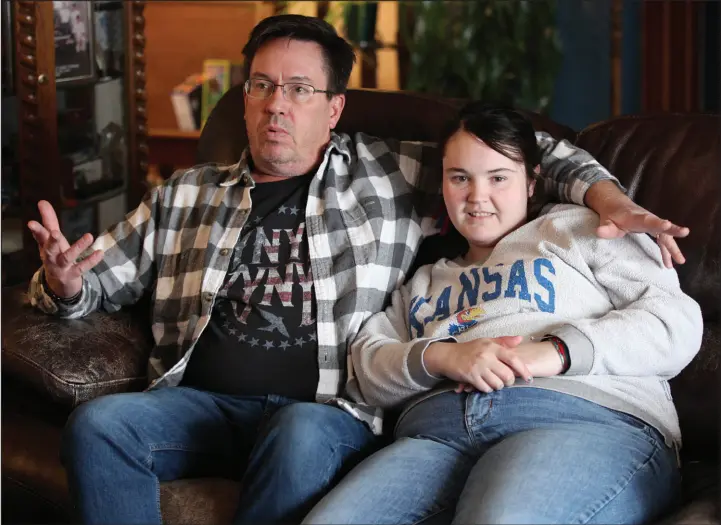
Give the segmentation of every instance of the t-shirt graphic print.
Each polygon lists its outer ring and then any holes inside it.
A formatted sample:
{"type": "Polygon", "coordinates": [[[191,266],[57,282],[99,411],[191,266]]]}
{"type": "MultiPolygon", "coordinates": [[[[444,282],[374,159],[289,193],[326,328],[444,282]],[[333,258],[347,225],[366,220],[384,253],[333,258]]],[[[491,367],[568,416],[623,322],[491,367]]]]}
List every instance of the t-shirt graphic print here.
{"type": "Polygon", "coordinates": [[[211,320],[193,352],[182,383],[217,392],[242,395],[277,394],[300,400],[313,400],[317,387],[318,377],[315,302],[304,215],[311,174],[278,182],[258,184],[251,192],[252,210],[233,254],[226,280],[218,295],[211,320]]]}

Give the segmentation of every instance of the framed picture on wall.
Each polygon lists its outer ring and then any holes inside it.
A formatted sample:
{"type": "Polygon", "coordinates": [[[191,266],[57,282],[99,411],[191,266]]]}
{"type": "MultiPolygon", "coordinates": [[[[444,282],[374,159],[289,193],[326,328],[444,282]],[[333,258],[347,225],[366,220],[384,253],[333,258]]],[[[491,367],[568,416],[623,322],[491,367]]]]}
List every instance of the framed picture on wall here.
{"type": "Polygon", "coordinates": [[[56,83],[80,83],[95,79],[95,64],[93,26],[93,12],[92,1],[64,1],[53,0],[54,15],[55,65],[56,83]]]}
{"type": "Polygon", "coordinates": [[[2,3],[1,13],[2,17],[2,25],[1,29],[2,33],[2,91],[3,95],[11,95],[14,91],[14,53],[13,20],[12,15],[14,3],[7,1],[2,3]]]}

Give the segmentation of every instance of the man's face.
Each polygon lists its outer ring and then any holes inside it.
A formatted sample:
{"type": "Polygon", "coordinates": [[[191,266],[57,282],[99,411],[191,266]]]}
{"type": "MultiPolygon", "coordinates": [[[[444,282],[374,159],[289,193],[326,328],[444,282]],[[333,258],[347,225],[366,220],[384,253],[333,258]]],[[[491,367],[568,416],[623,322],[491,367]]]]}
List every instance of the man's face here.
{"type": "MultiPolygon", "coordinates": [[[[345,100],[343,95],[334,95],[330,101],[324,93],[315,93],[304,103],[295,103],[284,96],[281,88],[277,88],[268,99],[252,98],[245,94],[245,118],[250,150],[257,174],[284,177],[302,175],[317,165],[330,138],[330,132],[335,126],[341,114],[345,100]]],[[[321,90],[328,90],[328,79],[321,46],[316,43],[283,38],[270,41],[260,48],[255,55],[250,68],[250,78],[266,80],[278,84],[300,82],[321,90]]]]}

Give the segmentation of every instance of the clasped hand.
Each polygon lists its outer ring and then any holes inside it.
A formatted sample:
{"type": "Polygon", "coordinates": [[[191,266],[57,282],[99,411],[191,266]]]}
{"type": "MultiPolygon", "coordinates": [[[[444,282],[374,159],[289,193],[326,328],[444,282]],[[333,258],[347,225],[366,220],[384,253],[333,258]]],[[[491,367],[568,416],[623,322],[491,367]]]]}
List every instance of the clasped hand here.
{"type": "Polygon", "coordinates": [[[532,342],[522,343],[522,336],[507,336],[495,338],[482,338],[460,343],[435,342],[428,346],[424,355],[424,363],[428,372],[433,375],[446,377],[459,383],[458,391],[475,389],[487,393],[514,384],[517,376],[530,383],[534,377],[549,377],[559,374],[562,369],[562,362],[551,342],[532,342]]]}

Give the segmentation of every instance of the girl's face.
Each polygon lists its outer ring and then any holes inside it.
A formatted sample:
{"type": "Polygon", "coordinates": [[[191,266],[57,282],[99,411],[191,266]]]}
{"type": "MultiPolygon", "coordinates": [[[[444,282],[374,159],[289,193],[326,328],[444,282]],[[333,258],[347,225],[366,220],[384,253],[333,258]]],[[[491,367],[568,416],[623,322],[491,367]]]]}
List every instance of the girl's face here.
{"type": "Polygon", "coordinates": [[[510,159],[489,147],[478,138],[464,130],[459,130],[449,140],[444,151],[443,164],[443,195],[449,217],[457,230],[465,237],[469,244],[467,259],[471,261],[484,259],[500,239],[526,222],[528,198],[533,195],[535,181],[529,181],[524,164],[510,159]]]}

